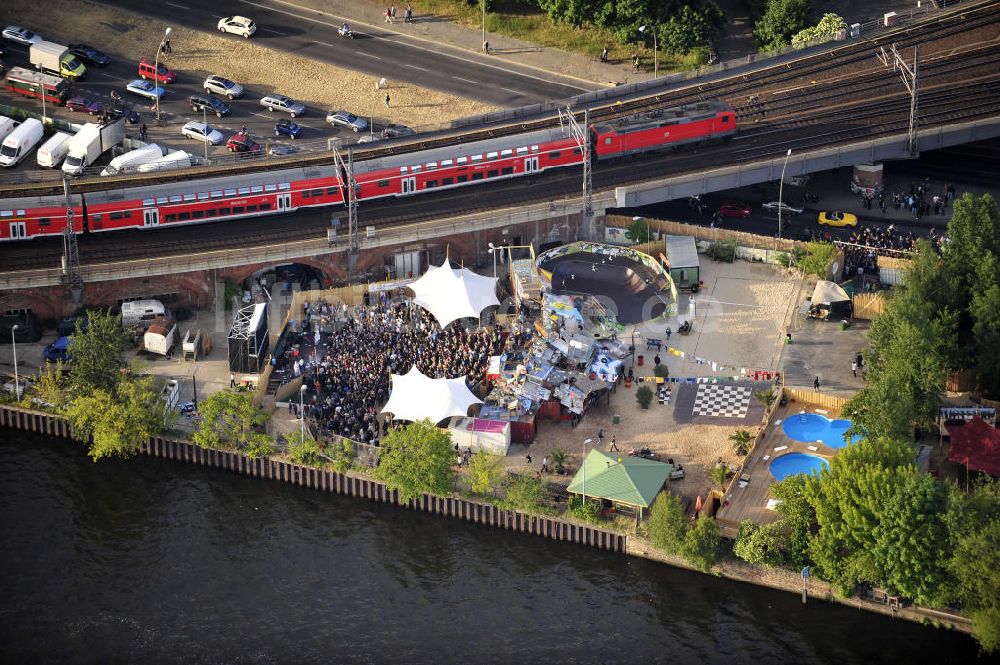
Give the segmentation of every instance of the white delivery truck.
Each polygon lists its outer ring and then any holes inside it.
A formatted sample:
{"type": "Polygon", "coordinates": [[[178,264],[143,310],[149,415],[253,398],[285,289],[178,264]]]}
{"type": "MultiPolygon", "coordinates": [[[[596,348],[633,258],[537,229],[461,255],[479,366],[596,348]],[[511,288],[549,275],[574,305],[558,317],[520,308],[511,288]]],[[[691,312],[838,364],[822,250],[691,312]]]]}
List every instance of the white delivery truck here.
{"type": "Polygon", "coordinates": [[[42,40],[31,45],[29,49],[29,58],[31,65],[44,72],[70,79],[80,80],[85,76],[87,69],[69,50],[66,46],[42,40]]]}
{"type": "Polygon", "coordinates": [[[64,132],[57,132],[46,141],[38,150],[36,157],[39,167],[54,168],[58,166],[69,150],[69,142],[71,135],[64,132]]]}
{"type": "Polygon", "coordinates": [[[14,120],[5,116],[0,116],[0,140],[5,139],[14,129],[16,124],[14,120]]]}
{"type": "Polygon", "coordinates": [[[158,317],[166,317],[166,309],[160,301],[153,299],[145,299],[133,301],[123,303],[121,311],[122,317],[122,326],[126,328],[131,328],[142,325],[147,325],[152,322],[158,317]]]}
{"type": "Polygon", "coordinates": [[[86,168],[93,165],[96,160],[105,152],[124,139],[124,121],[120,119],[112,123],[101,125],[91,123],[85,124],[77,134],[70,139],[69,150],[62,168],[64,172],[73,175],[78,175],[86,168]]]}
{"type": "Polygon", "coordinates": [[[138,172],[163,171],[173,169],[191,167],[191,161],[190,155],[184,151],[175,151],[138,167],[138,172]]]}
{"type": "Polygon", "coordinates": [[[9,167],[14,166],[35,148],[44,136],[44,131],[42,123],[38,119],[30,118],[26,120],[5,138],[0,146],[0,166],[9,167]]]}
{"type": "Polygon", "coordinates": [[[108,166],[101,171],[101,176],[107,176],[136,171],[140,166],[158,159],[163,156],[162,149],[157,144],[152,143],[127,152],[111,160],[108,166]]]}
{"type": "Polygon", "coordinates": [[[143,339],[143,347],[146,352],[166,356],[170,353],[177,341],[177,325],[174,321],[162,318],[158,318],[145,331],[143,339]]]}

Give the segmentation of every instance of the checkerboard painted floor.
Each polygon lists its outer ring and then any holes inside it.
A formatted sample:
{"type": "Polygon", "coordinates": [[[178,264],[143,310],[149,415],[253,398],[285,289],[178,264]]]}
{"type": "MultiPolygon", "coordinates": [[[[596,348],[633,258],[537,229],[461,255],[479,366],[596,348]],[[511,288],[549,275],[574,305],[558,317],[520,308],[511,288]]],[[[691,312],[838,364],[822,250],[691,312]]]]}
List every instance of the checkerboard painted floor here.
{"type": "Polygon", "coordinates": [[[747,387],[713,384],[706,384],[698,387],[693,408],[693,415],[700,416],[735,418],[745,418],[752,395],[752,390],[747,387]]]}

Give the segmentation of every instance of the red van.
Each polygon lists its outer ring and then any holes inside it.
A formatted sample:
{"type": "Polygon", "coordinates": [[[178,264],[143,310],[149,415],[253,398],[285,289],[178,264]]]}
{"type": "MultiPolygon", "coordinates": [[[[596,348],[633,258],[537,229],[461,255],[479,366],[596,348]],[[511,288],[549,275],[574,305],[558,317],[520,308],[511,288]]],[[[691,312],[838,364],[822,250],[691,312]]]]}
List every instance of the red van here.
{"type": "Polygon", "coordinates": [[[158,70],[155,63],[143,58],[138,65],[138,73],[140,78],[145,79],[152,79],[156,82],[161,83],[172,83],[176,81],[176,73],[170,70],[163,63],[158,63],[158,70]]]}

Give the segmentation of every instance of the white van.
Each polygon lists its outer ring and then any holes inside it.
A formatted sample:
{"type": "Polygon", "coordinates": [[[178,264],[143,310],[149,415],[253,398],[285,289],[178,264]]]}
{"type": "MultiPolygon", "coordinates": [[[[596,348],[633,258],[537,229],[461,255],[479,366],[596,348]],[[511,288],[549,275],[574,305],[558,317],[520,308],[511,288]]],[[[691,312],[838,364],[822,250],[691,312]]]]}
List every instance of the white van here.
{"type": "Polygon", "coordinates": [[[139,148],[126,152],[111,160],[108,166],[101,171],[102,176],[115,175],[119,173],[126,173],[136,171],[140,165],[148,163],[161,158],[163,154],[161,149],[156,143],[151,143],[139,148]]]}
{"type": "Polygon", "coordinates": [[[4,139],[15,129],[15,123],[13,119],[5,116],[0,116],[0,140],[4,139]]]}
{"type": "Polygon", "coordinates": [[[122,304],[122,323],[123,327],[130,328],[142,325],[147,325],[157,318],[166,316],[166,311],[161,301],[150,299],[127,302],[122,304]]]}
{"type": "Polygon", "coordinates": [[[176,151],[168,154],[155,160],[142,165],[137,168],[138,172],[145,172],[167,170],[179,168],[186,168],[191,166],[191,159],[189,154],[184,151],[176,151]]]}
{"type": "Polygon", "coordinates": [[[22,159],[40,142],[44,135],[43,125],[38,119],[30,118],[24,121],[12,132],[5,138],[0,146],[0,166],[9,167],[15,166],[22,159]]]}
{"type": "Polygon", "coordinates": [[[38,149],[36,157],[39,167],[55,168],[59,165],[68,152],[71,135],[64,132],[58,132],[52,136],[38,149]]]}

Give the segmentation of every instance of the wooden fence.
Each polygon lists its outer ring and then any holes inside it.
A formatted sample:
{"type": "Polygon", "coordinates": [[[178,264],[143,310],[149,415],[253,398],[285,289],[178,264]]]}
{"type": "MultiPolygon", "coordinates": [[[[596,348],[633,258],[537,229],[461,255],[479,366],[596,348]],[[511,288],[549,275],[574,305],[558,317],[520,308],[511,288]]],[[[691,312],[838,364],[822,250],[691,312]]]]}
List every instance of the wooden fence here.
{"type": "Polygon", "coordinates": [[[848,398],[833,395],[816,391],[784,387],[783,394],[789,401],[793,401],[816,405],[832,409],[841,410],[847,402],[848,398]]]}
{"type": "MultiPolygon", "coordinates": [[[[526,533],[549,539],[571,542],[602,550],[625,553],[627,549],[626,535],[592,526],[578,524],[553,517],[532,515],[461,497],[443,497],[426,494],[408,502],[401,501],[398,492],[375,480],[366,477],[306,466],[269,458],[250,458],[242,453],[201,447],[189,442],[154,437],[140,447],[141,452],[150,456],[186,462],[234,472],[246,476],[280,481],[317,490],[371,500],[510,531],[526,533]]],[[[24,409],[9,405],[0,405],[0,426],[34,432],[60,438],[72,438],[69,422],[61,416],[24,409]]]]}
{"type": "Polygon", "coordinates": [[[978,386],[978,382],[976,372],[972,370],[963,370],[956,372],[948,372],[946,376],[945,390],[949,392],[971,392],[976,390],[978,386]]]}
{"type": "MultiPolygon", "coordinates": [[[[783,251],[789,253],[796,249],[805,249],[806,243],[788,239],[781,239],[744,232],[693,225],[673,221],[644,218],[651,229],[662,234],[691,236],[697,239],[715,242],[720,241],[733,241],[740,246],[783,251]]],[[[632,217],[616,215],[607,215],[605,225],[627,229],[632,222],[632,217]]],[[[662,248],[662,243],[657,243],[659,247],[659,252],[662,248]]]]}
{"type": "Polygon", "coordinates": [[[886,302],[881,292],[873,292],[868,293],[858,293],[852,296],[853,316],[858,319],[865,320],[871,320],[883,314],[886,302]]]}

